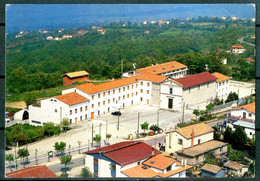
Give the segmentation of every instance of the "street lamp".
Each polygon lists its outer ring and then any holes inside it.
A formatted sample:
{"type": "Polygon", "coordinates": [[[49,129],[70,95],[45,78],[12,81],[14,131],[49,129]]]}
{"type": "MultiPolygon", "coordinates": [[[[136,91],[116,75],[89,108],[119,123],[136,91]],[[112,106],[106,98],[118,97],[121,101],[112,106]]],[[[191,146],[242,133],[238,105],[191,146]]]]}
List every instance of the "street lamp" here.
{"type": "Polygon", "coordinates": [[[157,114],[157,126],[159,129],[159,113],[160,109],[158,109],[157,114]]]}

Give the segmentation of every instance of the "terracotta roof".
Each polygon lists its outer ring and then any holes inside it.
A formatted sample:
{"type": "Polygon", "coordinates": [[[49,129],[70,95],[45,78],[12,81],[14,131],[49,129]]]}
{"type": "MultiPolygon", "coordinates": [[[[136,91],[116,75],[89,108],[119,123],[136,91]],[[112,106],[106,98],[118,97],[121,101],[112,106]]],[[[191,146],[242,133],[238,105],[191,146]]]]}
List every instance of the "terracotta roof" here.
{"type": "Polygon", "coordinates": [[[73,105],[88,101],[89,101],[89,99],[74,92],[70,93],[69,93],[53,97],[61,101],[70,106],[73,105]]]}
{"type": "Polygon", "coordinates": [[[214,150],[221,147],[225,146],[229,143],[225,143],[220,141],[214,140],[212,140],[198,145],[196,145],[192,147],[190,147],[180,151],[177,151],[177,154],[182,154],[192,157],[194,157],[198,155],[203,154],[212,150],[214,150]]]}
{"type": "Polygon", "coordinates": [[[209,164],[205,164],[201,169],[212,173],[216,174],[223,168],[216,165],[210,164],[209,164]]]}
{"type": "Polygon", "coordinates": [[[182,68],[186,68],[187,66],[176,61],[171,61],[173,62],[169,62],[161,64],[150,66],[138,69],[136,70],[141,73],[142,73],[159,74],[170,71],[175,70],[182,68]]]}
{"type": "Polygon", "coordinates": [[[230,168],[234,170],[238,170],[244,167],[245,167],[245,165],[232,161],[230,161],[226,163],[225,166],[226,167],[230,168]]]}
{"type": "Polygon", "coordinates": [[[160,173],[158,173],[158,176],[166,178],[168,177],[176,174],[189,169],[193,167],[189,165],[185,165],[187,166],[183,166],[174,170],[168,172],[164,174],[160,173]]]}
{"type": "Polygon", "coordinates": [[[164,173],[166,174],[160,173],[158,173],[150,168],[141,164],[122,171],[121,172],[125,174],[129,177],[143,177],[152,178],[157,176],[160,177],[166,178],[186,170],[191,168],[193,167],[189,165],[183,166],[181,166],[181,167],[171,171],[164,173]]]}
{"type": "Polygon", "coordinates": [[[129,78],[125,78],[112,81],[96,85],[95,85],[91,83],[83,84],[75,87],[89,94],[93,94],[99,92],[105,91],[120,87],[135,83],[137,83],[136,77],[127,77],[129,78]]]}
{"type": "Polygon", "coordinates": [[[184,77],[173,80],[175,82],[181,85],[182,85],[183,88],[186,88],[201,84],[209,82],[216,80],[218,79],[213,75],[208,72],[202,72],[204,73],[200,73],[192,75],[191,75],[184,77]]]}
{"type": "Polygon", "coordinates": [[[136,76],[136,79],[139,80],[143,80],[148,81],[155,82],[159,83],[164,81],[164,80],[168,78],[167,76],[160,75],[156,75],[148,73],[146,73],[136,76]]]}
{"type": "Polygon", "coordinates": [[[6,177],[13,178],[57,178],[58,176],[51,170],[45,165],[42,165],[38,166],[30,167],[23,169],[19,170],[8,173],[6,173],[6,177]]]}
{"type": "Polygon", "coordinates": [[[75,72],[72,72],[64,74],[63,76],[67,75],[68,77],[72,78],[79,77],[87,75],[89,75],[89,73],[85,71],[79,71],[75,72]]]}
{"type": "Polygon", "coordinates": [[[255,113],[255,102],[241,106],[233,108],[231,109],[234,110],[241,109],[245,109],[253,113],[255,113]]]}
{"type": "Polygon", "coordinates": [[[255,62],[255,60],[251,58],[247,58],[247,60],[251,62],[255,62]]]}
{"type": "Polygon", "coordinates": [[[220,73],[216,72],[215,71],[212,75],[218,78],[217,79],[216,81],[219,82],[230,79],[232,77],[229,77],[220,73]]]}
{"type": "Polygon", "coordinates": [[[234,48],[239,48],[243,49],[244,47],[240,45],[235,45],[231,47],[234,48]]]}
{"type": "Polygon", "coordinates": [[[125,174],[129,177],[144,177],[151,178],[157,176],[158,173],[153,170],[150,168],[141,164],[136,166],[135,166],[125,170],[121,171],[121,172],[125,174]]]}
{"type": "Polygon", "coordinates": [[[242,120],[250,122],[255,122],[255,120],[253,119],[248,119],[241,117],[240,117],[229,115],[228,118],[233,118],[238,120],[242,120]]]}
{"type": "Polygon", "coordinates": [[[176,130],[176,132],[177,132],[183,136],[188,139],[192,138],[192,131],[194,131],[194,135],[195,137],[203,134],[209,133],[214,131],[215,130],[206,124],[204,123],[198,123],[200,124],[196,124],[181,128],[176,130]]]}
{"type": "Polygon", "coordinates": [[[160,154],[160,151],[157,150],[147,144],[143,142],[137,141],[129,141],[125,142],[122,142],[112,145],[101,148],[94,150],[86,152],[84,153],[87,154],[95,154],[99,153],[102,154],[122,166],[135,162],[148,158],[152,157],[152,156],[160,154]]]}
{"type": "Polygon", "coordinates": [[[157,155],[153,157],[144,162],[143,164],[151,167],[157,168],[161,170],[164,170],[171,165],[176,162],[176,160],[171,158],[166,157],[162,155],[157,155]]]}

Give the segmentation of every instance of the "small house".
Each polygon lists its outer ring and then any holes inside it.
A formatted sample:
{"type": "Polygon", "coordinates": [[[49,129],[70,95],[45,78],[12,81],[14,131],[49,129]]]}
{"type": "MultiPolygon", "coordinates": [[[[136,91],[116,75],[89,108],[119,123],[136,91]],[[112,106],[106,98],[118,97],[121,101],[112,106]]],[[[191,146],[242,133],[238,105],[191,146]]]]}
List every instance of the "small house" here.
{"type": "Polygon", "coordinates": [[[202,170],[201,177],[206,178],[223,178],[225,174],[225,172],[224,168],[220,167],[216,165],[210,164],[206,164],[200,169],[202,170]]]}
{"type": "Polygon", "coordinates": [[[227,171],[229,175],[236,174],[234,175],[243,176],[248,170],[248,166],[244,165],[234,161],[227,161],[229,162],[225,163],[224,167],[227,168],[227,171]]]}
{"type": "Polygon", "coordinates": [[[73,84],[73,83],[81,81],[88,82],[89,78],[89,73],[85,71],[76,71],[78,72],[73,72],[67,73],[63,75],[63,86],[65,86],[73,84]]]}
{"type": "Polygon", "coordinates": [[[245,50],[243,46],[241,45],[234,45],[233,47],[232,45],[231,52],[231,53],[236,54],[240,54],[244,53],[245,50]]]}

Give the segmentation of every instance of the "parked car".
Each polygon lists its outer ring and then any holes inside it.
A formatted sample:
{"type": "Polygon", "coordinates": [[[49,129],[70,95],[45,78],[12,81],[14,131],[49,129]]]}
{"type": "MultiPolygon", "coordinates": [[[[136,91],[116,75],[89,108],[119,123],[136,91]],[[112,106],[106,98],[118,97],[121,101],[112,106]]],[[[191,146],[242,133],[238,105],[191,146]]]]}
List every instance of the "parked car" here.
{"type": "Polygon", "coordinates": [[[121,116],[121,112],[120,111],[116,111],[111,113],[112,115],[121,116]]]}

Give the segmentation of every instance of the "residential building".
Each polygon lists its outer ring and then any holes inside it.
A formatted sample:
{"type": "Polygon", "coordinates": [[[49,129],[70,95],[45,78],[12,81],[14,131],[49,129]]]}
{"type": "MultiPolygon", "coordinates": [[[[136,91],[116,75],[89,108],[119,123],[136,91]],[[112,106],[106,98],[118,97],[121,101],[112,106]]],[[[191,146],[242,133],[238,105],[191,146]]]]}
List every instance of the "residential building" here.
{"type": "Polygon", "coordinates": [[[216,165],[210,164],[206,164],[200,169],[202,170],[201,177],[204,178],[223,178],[225,176],[225,172],[224,168],[220,167],[216,165]]]}
{"type": "Polygon", "coordinates": [[[6,175],[6,178],[58,178],[58,176],[51,170],[45,165],[40,165],[38,166],[30,167],[14,171],[4,174],[6,175]]]}
{"type": "Polygon", "coordinates": [[[150,73],[148,74],[162,75],[167,76],[174,79],[180,78],[186,76],[187,74],[188,69],[187,66],[176,61],[171,61],[173,62],[162,63],[164,64],[158,64],[142,68],[135,70],[138,72],[142,74],[145,74],[150,73]]]}
{"type": "Polygon", "coordinates": [[[54,40],[57,41],[61,40],[61,38],[57,37],[55,37],[54,40]]]}
{"type": "Polygon", "coordinates": [[[70,122],[71,123],[75,123],[76,125],[78,121],[81,121],[90,118],[89,103],[90,100],[86,98],[75,92],[65,94],[46,99],[40,101],[40,107],[31,105],[29,107],[29,123],[33,125],[41,126],[46,123],[48,122],[52,122],[55,124],[60,124],[63,119],[64,118],[68,118],[70,122]]]}
{"type": "Polygon", "coordinates": [[[247,166],[234,161],[229,161],[223,165],[225,166],[223,167],[227,168],[227,171],[229,175],[234,174],[238,175],[239,176],[243,176],[245,173],[246,172],[248,171],[248,167],[247,166]]]}
{"type": "Polygon", "coordinates": [[[53,40],[53,37],[52,36],[48,36],[47,35],[46,40],[53,40]]]}
{"type": "Polygon", "coordinates": [[[221,18],[222,20],[226,20],[226,17],[222,16],[221,18]]]}
{"type": "Polygon", "coordinates": [[[212,101],[216,96],[216,77],[212,75],[208,72],[201,73],[187,76],[173,80],[168,78],[161,86],[161,95],[160,100],[161,98],[160,106],[161,108],[174,110],[181,111],[182,109],[187,107],[197,109],[204,109],[206,105],[212,101]]]}
{"type": "Polygon", "coordinates": [[[154,24],[157,22],[157,21],[154,20],[149,23],[154,24]]]}
{"type": "Polygon", "coordinates": [[[239,20],[239,18],[237,17],[232,16],[232,17],[229,18],[232,20],[239,20]]]}
{"type": "Polygon", "coordinates": [[[141,164],[145,161],[153,156],[160,154],[160,152],[147,144],[143,142],[137,141],[125,141],[93,150],[83,153],[85,156],[85,166],[89,168],[92,173],[94,173],[94,178],[101,177],[126,177],[126,175],[122,173],[122,171],[141,164]]]}
{"type": "Polygon", "coordinates": [[[62,35],[62,39],[67,39],[72,38],[72,35],[70,35],[64,34],[66,35],[62,35]]]}
{"type": "Polygon", "coordinates": [[[232,45],[231,52],[231,53],[236,54],[240,54],[244,53],[245,50],[243,46],[239,45],[234,45],[233,47],[232,45]]]}
{"type": "Polygon", "coordinates": [[[147,21],[143,21],[143,25],[145,25],[149,23],[147,21]]]}
{"type": "Polygon", "coordinates": [[[227,58],[223,57],[222,60],[222,62],[225,66],[227,63],[227,58]]]}
{"type": "Polygon", "coordinates": [[[196,145],[198,145],[208,141],[213,140],[214,130],[214,129],[204,123],[198,123],[200,124],[196,124],[181,128],[178,129],[169,134],[168,135],[166,138],[166,151],[170,153],[173,153],[177,151],[192,147],[196,145]]]}
{"type": "Polygon", "coordinates": [[[97,31],[102,34],[105,34],[106,33],[106,29],[102,28],[98,28],[98,30],[97,31]]]}
{"type": "Polygon", "coordinates": [[[219,141],[215,140],[212,140],[196,145],[192,147],[187,148],[176,152],[177,154],[177,160],[185,159],[187,160],[187,164],[194,165],[200,164],[204,162],[206,159],[206,154],[213,152],[214,155],[222,155],[227,153],[227,151],[228,143],[226,143],[219,141]]]}
{"type": "Polygon", "coordinates": [[[253,22],[255,22],[255,18],[251,18],[249,19],[253,22]]]}
{"type": "Polygon", "coordinates": [[[89,73],[85,71],[78,71],[76,72],[70,72],[63,75],[63,86],[65,86],[70,85],[76,82],[82,81],[84,82],[88,82],[89,78],[89,73]]]}
{"type": "Polygon", "coordinates": [[[138,178],[142,177],[149,178],[185,178],[186,176],[186,170],[190,169],[192,166],[186,164],[186,162],[181,164],[181,163],[172,158],[169,158],[162,155],[156,155],[143,162],[142,164],[132,167],[122,171],[123,174],[128,177],[138,178]]]}
{"type": "Polygon", "coordinates": [[[23,35],[21,34],[19,34],[15,36],[16,38],[23,37],[23,35]]]}
{"type": "Polygon", "coordinates": [[[211,74],[218,78],[217,79],[216,82],[217,82],[216,97],[220,99],[221,101],[221,99],[226,100],[230,92],[229,84],[231,77],[229,77],[220,73],[216,72],[213,72],[215,73],[211,74]]]}
{"type": "Polygon", "coordinates": [[[232,109],[230,114],[228,117],[228,121],[226,126],[229,126],[233,131],[235,130],[237,126],[242,126],[247,135],[250,139],[254,139],[255,137],[255,102],[249,104],[233,108],[232,109]]]}

